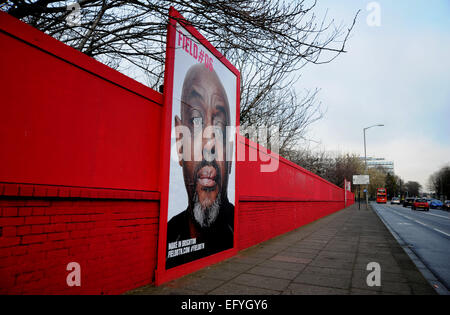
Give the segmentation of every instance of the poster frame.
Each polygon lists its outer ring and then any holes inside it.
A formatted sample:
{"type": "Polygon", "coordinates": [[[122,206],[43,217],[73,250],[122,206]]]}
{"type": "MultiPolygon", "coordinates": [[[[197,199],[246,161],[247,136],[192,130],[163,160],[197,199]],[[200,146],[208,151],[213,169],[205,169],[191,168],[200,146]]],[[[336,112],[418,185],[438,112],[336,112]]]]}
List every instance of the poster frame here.
{"type": "Polygon", "coordinates": [[[155,274],[155,285],[159,285],[236,255],[238,251],[237,244],[237,239],[239,228],[239,213],[238,170],[235,164],[235,186],[233,247],[215,254],[192,261],[166,270],[167,234],[169,193],[170,171],[170,153],[172,121],[172,111],[174,76],[176,29],[177,22],[187,30],[191,36],[197,40],[229,70],[236,76],[236,131],[234,149],[234,163],[237,162],[237,134],[239,133],[240,111],[240,72],[210,43],[206,39],[203,35],[185,19],[174,7],[170,7],[169,12],[169,20],[167,30],[167,34],[165,68],[163,94],[162,129],[162,136],[160,146],[161,150],[160,187],[161,194],[160,199],[160,211],[158,241],[157,256],[157,266],[155,274]]]}

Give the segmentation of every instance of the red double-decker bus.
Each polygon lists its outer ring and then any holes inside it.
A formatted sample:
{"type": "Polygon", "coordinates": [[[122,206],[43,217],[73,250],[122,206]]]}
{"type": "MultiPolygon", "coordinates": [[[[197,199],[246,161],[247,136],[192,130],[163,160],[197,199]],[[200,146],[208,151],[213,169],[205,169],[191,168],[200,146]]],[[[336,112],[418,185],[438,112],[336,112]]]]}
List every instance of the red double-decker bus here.
{"type": "Polygon", "coordinates": [[[376,199],[377,203],[387,203],[387,199],[386,190],[385,188],[377,188],[377,194],[376,199]]]}

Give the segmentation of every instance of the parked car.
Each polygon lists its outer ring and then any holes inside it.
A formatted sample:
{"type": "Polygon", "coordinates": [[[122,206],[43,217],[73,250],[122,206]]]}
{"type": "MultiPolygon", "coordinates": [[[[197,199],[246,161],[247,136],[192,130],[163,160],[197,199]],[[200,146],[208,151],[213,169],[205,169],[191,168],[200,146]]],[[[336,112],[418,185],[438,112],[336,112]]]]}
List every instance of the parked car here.
{"type": "Polygon", "coordinates": [[[443,209],[449,211],[450,209],[450,200],[446,200],[443,204],[443,209]]]}
{"type": "Polygon", "coordinates": [[[440,200],[434,199],[433,199],[429,201],[429,208],[434,209],[441,209],[443,208],[443,204],[440,200]]]}
{"type": "Polygon", "coordinates": [[[391,204],[400,204],[400,198],[398,197],[393,197],[391,200],[391,204]]]}
{"type": "Polygon", "coordinates": [[[406,197],[403,203],[403,207],[405,207],[412,206],[415,199],[416,198],[412,198],[408,197],[407,199],[406,197]]]}
{"type": "Polygon", "coordinates": [[[415,199],[411,208],[413,210],[423,209],[425,211],[429,211],[430,207],[428,202],[426,199],[422,198],[418,198],[416,199],[415,199]]]}

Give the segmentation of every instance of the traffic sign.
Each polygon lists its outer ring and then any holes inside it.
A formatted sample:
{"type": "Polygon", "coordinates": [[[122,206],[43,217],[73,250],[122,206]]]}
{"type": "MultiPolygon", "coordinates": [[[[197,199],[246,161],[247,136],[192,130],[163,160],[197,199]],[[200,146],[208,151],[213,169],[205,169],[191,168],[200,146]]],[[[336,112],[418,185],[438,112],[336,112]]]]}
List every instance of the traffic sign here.
{"type": "Polygon", "coordinates": [[[369,175],[353,175],[353,184],[356,185],[367,185],[371,182],[370,181],[369,175]]]}

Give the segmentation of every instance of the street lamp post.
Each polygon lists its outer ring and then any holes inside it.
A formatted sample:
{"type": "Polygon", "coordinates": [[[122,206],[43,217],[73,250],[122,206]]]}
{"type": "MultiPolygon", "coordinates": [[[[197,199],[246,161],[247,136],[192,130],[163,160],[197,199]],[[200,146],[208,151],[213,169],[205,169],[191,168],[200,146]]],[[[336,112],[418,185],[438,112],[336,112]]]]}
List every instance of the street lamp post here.
{"type": "MultiPolygon", "coordinates": [[[[366,130],[367,130],[374,127],[382,127],[385,125],[381,124],[376,124],[378,125],[373,125],[369,127],[367,127],[363,129],[364,139],[364,147],[365,165],[365,175],[368,175],[367,164],[366,144],[366,130]]],[[[368,209],[368,186],[367,184],[366,193],[366,209],[368,209]]]]}

